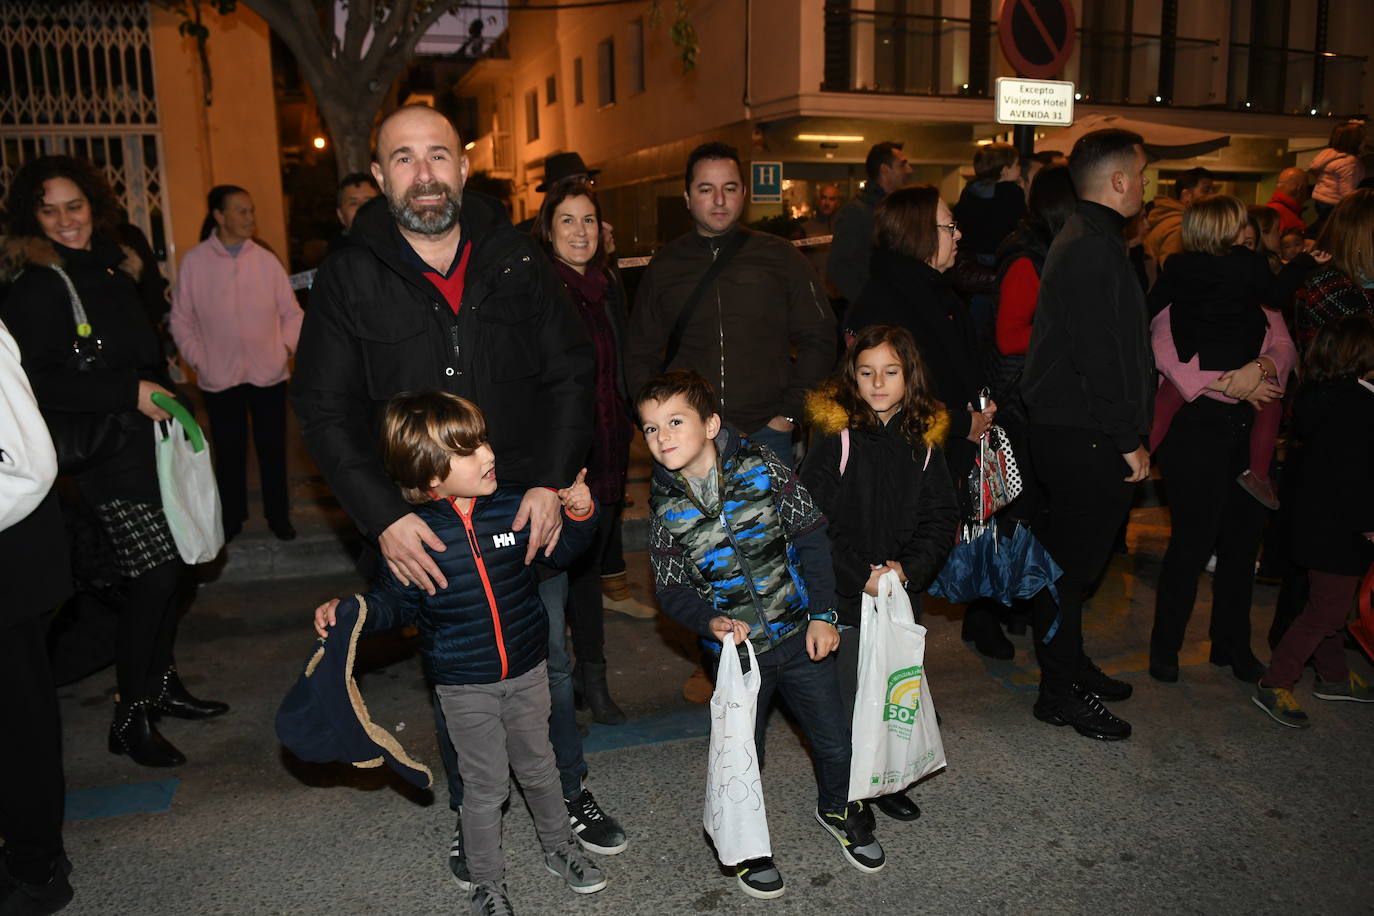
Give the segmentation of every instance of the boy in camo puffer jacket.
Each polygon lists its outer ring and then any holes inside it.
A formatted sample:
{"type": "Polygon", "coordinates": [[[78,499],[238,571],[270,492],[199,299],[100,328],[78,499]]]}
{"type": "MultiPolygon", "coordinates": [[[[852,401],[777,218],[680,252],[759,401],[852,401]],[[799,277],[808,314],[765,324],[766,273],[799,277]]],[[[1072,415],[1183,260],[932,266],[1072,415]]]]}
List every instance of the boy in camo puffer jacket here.
{"type": "MultiPolygon", "coordinates": [[[[774,692],[781,690],[811,743],[818,783],[816,819],[839,844],[847,862],[866,874],[880,870],[886,861],[863,802],[847,803],[851,746],[850,725],[841,699],[835,650],[840,645],[834,606],[834,577],[824,516],[794,475],[768,448],[750,442],[720,420],[710,385],[696,373],[677,369],[649,381],[636,398],[641,425],[656,465],[651,496],[651,554],[658,598],[665,613],[700,635],[715,653],[730,633],[754,643],[761,679],[754,742],[762,765],[768,708],[774,692]]],[[[739,885],[750,897],[781,897],[785,883],[771,858],[748,860],[735,867],[739,885]]]]}

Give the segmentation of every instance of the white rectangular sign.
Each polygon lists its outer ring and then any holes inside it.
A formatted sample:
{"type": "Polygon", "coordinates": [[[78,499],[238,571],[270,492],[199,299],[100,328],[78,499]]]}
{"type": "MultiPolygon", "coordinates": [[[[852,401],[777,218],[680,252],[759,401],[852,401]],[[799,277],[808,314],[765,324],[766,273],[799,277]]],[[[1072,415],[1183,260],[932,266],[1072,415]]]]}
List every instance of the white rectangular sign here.
{"type": "Polygon", "coordinates": [[[1074,98],[1074,82],[1065,81],[1037,80],[1014,78],[997,78],[995,94],[995,121],[1000,124],[1025,124],[1049,126],[1071,126],[1073,122],[1074,98]]]}

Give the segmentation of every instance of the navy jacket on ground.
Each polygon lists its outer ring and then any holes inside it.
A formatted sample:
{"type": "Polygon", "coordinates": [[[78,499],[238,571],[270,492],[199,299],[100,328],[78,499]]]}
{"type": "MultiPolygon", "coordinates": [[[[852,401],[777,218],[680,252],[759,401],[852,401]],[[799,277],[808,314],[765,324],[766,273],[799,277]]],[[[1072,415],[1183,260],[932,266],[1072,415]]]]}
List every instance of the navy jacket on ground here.
{"type": "MultiPolygon", "coordinates": [[[[369,611],[363,632],[374,632],[411,624],[418,626],[426,672],[435,684],[451,685],[492,683],[525,674],[547,657],[548,617],[538,595],[539,578],[535,568],[524,564],[530,525],[515,533],[511,527],[526,489],[519,485],[499,487],[495,493],[475,500],[470,516],[465,517],[445,498],[419,506],[415,510],[447,547],[444,552],[429,551],[449,584],[431,597],[417,586],[402,586],[385,566],[372,590],[365,595],[369,611]]],[[[565,513],[561,537],[549,562],[564,568],[589,547],[596,529],[596,513],[584,520],[574,520],[565,513]]]]}

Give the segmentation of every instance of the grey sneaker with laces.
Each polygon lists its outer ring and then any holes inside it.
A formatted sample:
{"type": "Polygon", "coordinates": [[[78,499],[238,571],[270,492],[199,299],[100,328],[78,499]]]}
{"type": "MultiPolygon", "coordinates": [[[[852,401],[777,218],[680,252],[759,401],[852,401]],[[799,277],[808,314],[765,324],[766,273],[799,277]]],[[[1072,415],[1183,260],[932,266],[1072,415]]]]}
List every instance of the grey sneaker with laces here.
{"type": "Polygon", "coordinates": [[[504,881],[499,883],[485,883],[476,886],[472,892],[470,913],[474,916],[514,916],[514,912],[511,906],[504,881]]]}
{"type": "Polygon", "coordinates": [[[607,881],[603,873],[591,861],[576,843],[570,840],[567,843],[545,854],[545,864],[549,873],[564,880],[575,893],[584,894],[596,893],[606,887],[607,881]]]}

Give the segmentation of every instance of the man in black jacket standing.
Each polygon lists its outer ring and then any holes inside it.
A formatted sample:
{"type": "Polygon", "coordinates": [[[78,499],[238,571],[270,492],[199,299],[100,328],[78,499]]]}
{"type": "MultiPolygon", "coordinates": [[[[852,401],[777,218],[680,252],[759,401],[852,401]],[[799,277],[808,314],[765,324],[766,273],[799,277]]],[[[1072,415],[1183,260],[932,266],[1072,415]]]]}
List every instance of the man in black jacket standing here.
{"type": "Polygon", "coordinates": [[[1139,134],[1110,128],[1086,134],[1076,142],[1068,164],[1079,198],[1077,209],[1053,243],[1045,263],[1023,380],[1034,465],[1045,494],[1045,508],[1035,533],[1063,569],[1056,602],[1046,589],[1036,596],[1033,618],[1036,652],[1043,674],[1034,716],[1053,725],[1070,725],[1085,736],[1106,740],[1129,738],[1130,724],[1112,715],[1101,702],[1128,699],[1131,685],[1108,677],[1085,655],[1081,633],[1084,593],[1102,572],[1130,506],[1134,485],[1149,475],[1149,455],[1144,443],[1149,431],[1154,387],[1154,369],[1145,299],[1130,264],[1123,238],[1124,223],[1142,208],[1146,157],[1139,134]]]}
{"type": "Polygon", "coordinates": [[[794,246],[773,234],[752,231],[740,225],[745,210],[746,190],[736,149],[720,142],[700,145],[689,155],[684,178],[684,197],[696,227],[656,253],[639,284],[627,334],[625,374],[631,394],[666,368],[690,368],[711,382],[725,419],[756,443],[768,446],[787,466],[792,466],[792,436],[808,390],[819,384],[834,362],[835,339],[834,314],[810,264],[794,246]],[[718,258],[725,258],[713,279],[707,276],[718,258]]]}
{"type": "MultiPolygon", "coordinates": [[[[426,548],[442,552],[446,548],[402,496],[382,465],[379,423],[386,402],[399,393],[440,389],[476,402],[486,415],[498,480],[527,487],[515,521],[515,531],[530,525],[527,564],[543,549],[547,557],[559,538],[561,510],[555,490],[573,482],[591,443],[593,353],[583,325],[532,238],[515,231],[498,201],[463,189],[469,165],[456,129],[443,115],[416,104],[393,112],[379,126],[372,170],[384,193],[358,209],[351,232],[353,244],[331,256],[319,270],[298,350],[291,397],[308,447],[338,500],[365,535],[376,539],[384,560],[402,584],[413,584],[432,594],[448,585],[426,548]]],[[[579,781],[587,771],[573,713],[570,683],[555,690],[551,735],[578,841],[597,852],[624,849],[624,832],[601,812],[579,781]]],[[[460,807],[461,788],[443,727],[439,741],[450,777],[451,806],[460,807]]],[[[467,880],[458,831],[449,864],[460,884],[467,880]]],[[[553,623],[550,642],[562,644],[563,627],[553,623]]]]}

